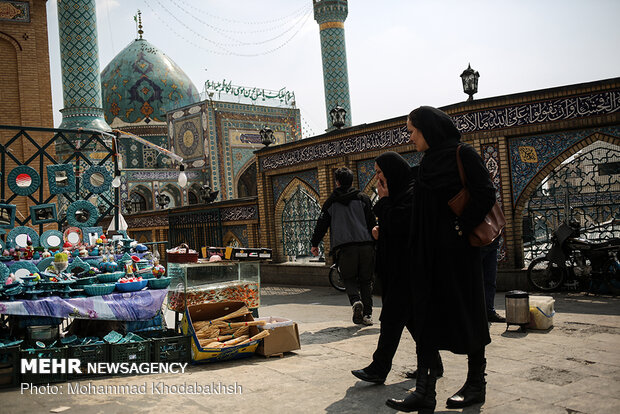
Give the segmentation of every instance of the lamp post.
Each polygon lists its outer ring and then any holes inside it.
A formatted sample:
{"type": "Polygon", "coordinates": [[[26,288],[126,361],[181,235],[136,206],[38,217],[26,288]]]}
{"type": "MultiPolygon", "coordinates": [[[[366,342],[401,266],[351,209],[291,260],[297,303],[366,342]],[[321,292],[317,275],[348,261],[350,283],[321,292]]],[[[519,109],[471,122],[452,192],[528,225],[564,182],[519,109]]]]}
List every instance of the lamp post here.
{"type": "Polygon", "coordinates": [[[259,132],[261,137],[261,142],[264,146],[268,146],[274,142],[275,142],[274,135],[274,131],[270,128],[268,126],[264,126],[259,132]]]}
{"type": "Polygon", "coordinates": [[[346,117],[347,111],[343,108],[338,105],[329,112],[333,126],[338,129],[342,128],[345,124],[346,117]]]}
{"type": "Polygon", "coordinates": [[[478,90],[478,80],[480,76],[478,71],[473,70],[468,63],[468,68],[465,70],[463,72],[460,76],[462,79],[463,89],[465,93],[469,95],[468,101],[473,101],[473,96],[478,90]]]}

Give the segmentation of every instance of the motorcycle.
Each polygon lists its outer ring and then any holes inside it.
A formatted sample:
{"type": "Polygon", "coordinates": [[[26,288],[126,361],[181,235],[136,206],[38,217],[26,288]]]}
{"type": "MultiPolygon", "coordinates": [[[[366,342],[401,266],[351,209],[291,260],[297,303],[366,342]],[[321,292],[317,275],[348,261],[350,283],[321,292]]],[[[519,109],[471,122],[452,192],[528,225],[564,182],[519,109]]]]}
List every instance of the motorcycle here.
{"type": "MultiPolygon", "coordinates": [[[[552,234],[552,246],[546,255],[533,260],[528,267],[527,275],[530,286],[542,291],[553,291],[559,289],[565,281],[576,280],[582,288],[587,288],[589,292],[596,290],[616,295],[620,293],[620,238],[614,238],[599,242],[594,242],[581,237],[581,230],[578,222],[572,220],[559,226],[552,234]]],[[[613,220],[614,225],[618,220],[613,220]]]]}

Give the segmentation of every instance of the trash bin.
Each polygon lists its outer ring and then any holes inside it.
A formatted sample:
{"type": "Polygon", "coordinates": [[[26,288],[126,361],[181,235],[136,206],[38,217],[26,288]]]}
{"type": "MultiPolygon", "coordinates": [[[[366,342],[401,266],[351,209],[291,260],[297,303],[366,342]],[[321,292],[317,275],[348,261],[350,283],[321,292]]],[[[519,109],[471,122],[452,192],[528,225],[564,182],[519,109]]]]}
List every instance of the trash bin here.
{"type": "Polygon", "coordinates": [[[530,321],[529,294],[523,291],[515,290],[514,291],[510,291],[505,294],[505,300],[506,318],[507,328],[511,325],[519,325],[523,331],[530,321]]]}

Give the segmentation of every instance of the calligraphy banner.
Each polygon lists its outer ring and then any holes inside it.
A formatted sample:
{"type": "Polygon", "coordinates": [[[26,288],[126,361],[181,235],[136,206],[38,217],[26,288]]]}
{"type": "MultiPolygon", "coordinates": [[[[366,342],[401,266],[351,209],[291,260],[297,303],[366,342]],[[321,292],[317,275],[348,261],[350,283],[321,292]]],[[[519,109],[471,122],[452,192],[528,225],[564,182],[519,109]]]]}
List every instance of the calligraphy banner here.
{"type": "Polygon", "coordinates": [[[485,130],[500,129],[547,122],[560,121],[598,115],[603,115],[617,112],[620,108],[620,91],[615,91],[606,92],[552,100],[528,104],[518,105],[502,108],[478,111],[452,116],[455,124],[461,133],[468,133],[485,130]]]}
{"type": "Polygon", "coordinates": [[[366,151],[386,148],[405,144],[409,138],[405,126],[397,128],[375,132],[363,135],[345,138],[341,140],[315,144],[263,157],[260,163],[261,171],[269,170],[284,167],[310,162],[326,158],[358,153],[366,151]]]}

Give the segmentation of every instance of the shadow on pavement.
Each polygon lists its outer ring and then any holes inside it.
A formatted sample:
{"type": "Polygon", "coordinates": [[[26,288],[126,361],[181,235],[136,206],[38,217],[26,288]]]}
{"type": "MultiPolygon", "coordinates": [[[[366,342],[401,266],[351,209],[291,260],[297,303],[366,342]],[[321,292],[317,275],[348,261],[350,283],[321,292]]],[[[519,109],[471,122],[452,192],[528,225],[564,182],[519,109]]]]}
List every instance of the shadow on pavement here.
{"type": "MultiPolygon", "coordinates": [[[[340,400],[333,403],[324,409],[326,413],[340,414],[345,413],[375,412],[392,413],[399,412],[385,405],[386,400],[390,398],[402,399],[408,395],[408,390],[415,388],[415,382],[410,380],[406,380],[399,383],[387,385],[367,383],[363,381],[358,381],[353,385],[347,389],[345,396],[340,400]]],[[[438,398],[436,407],[434,412],[438,414],[443,413],[469,413],[473,414],[481,412],[481,405],[478,404],[464,409],[452,410],[445,408],[445,401],[438,398]]]]}
{"type": "Polygon", "coordinates": [[[325,328],[315,332],[303,332],[300,336],[301,343],[306,344],[323,344],[336,342],[358,336],[375,335],[379,334],[379,328],[377,327],[370,328],[356,325],[357,326],[339,327],[333,327],[325,328]]]}

